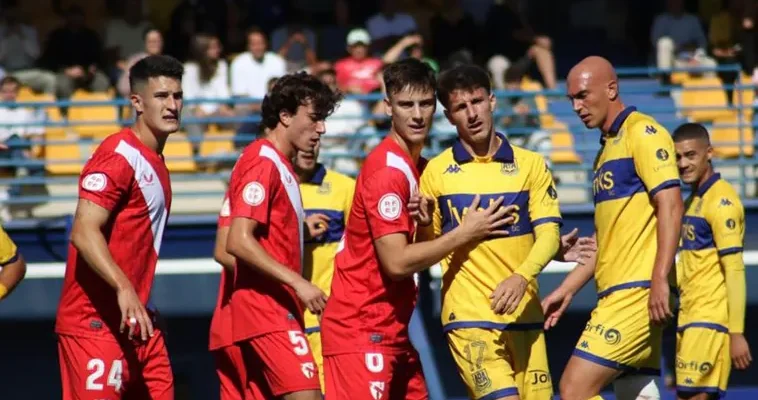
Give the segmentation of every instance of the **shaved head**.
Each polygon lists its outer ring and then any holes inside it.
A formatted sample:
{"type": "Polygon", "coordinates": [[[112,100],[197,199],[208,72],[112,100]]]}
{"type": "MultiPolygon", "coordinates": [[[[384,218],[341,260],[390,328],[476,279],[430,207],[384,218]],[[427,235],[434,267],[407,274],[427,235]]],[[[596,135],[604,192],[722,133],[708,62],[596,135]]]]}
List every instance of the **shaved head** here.
{"type": "Polygon", "coordinates": [[[612,65],[607,59],[596,56],[591,56],[582,60],[570,70],[567,81],[568,96],[572,103],[573,108],[587,128],[599,128],[606,133],[615,117],[623,108],[619,97],[617,75],[612,65]]]}

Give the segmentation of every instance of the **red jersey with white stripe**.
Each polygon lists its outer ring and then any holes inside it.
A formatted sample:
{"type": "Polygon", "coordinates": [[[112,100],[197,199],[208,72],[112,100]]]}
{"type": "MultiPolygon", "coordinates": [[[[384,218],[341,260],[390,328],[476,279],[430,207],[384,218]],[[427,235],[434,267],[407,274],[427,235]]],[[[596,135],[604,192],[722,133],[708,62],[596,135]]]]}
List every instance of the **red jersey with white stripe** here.
{"type": "MultiPolygon", "coordinates": [[[[298,182],[289,159],[275,148],[271,142],[265,139],[259,139],[247,146],[238,160],[230,177],[229,194],[231,218],[246,218],[255,220],[258,224],[254,237],[271,257],[283,265],[300,274],[302,261],[304,212],[298,182]]],[[[301,303],[292,289],[271,279],[256,271],[242,260],[236,259],[234,288],[231,304],[233,319],[233,338],[235,342],[268,333],[303,328],[301,303]]]]}
{"type": "MultiPolygon", "coordinates": [[[[172,195],[169,173],[162,156],[144,145],[130,129],[126,128],[106,138],[84,166],[79,183],[79,198],[96,204],[112,212],[110,220],[103,230],[111,256],[130,281],[143,305],[148,303],[165,226],[169,215],[172,195]]],[[[64,282],[56,320],[56,333],[76,336],[84,336],[116,340],[121,319],[121,313],[117,303],[116,292],[89,267],[73,245],[69,245],[64,282]]]]}
{"type": "MultiPolygon", "coordinates": [[[[233,345],[234,343],[232,336],[232,319],[230,302],[234,283],[234,274],[222,267],[221,275],[217,300],[211,323],[209,337],[209,350],[214,350],[233,345]]],[[[230,213],[230,206],[227,192],[224,198],[218,218],[218,228],[226,227],[228,228],[231,222],[230,213]]]]}
{"type": "Polygon", "coordinates": [[[329,355],[358,352],[407,352],[411,347],[408,332],[408,327],[417,297],[417,288],[413,277],[395,281],[386,276],[381,267],[373,242],[385,235],[400,233],[405,234],[409,243],[413,241],[416,226],[407,209],[411,195],[417,191],[419,173],[410,156],[389,136],[368,155],[357,179],[353,204],[343,239],[335,259],[335,267],[330,296],[321,322],[323,355],[329,355]]]}

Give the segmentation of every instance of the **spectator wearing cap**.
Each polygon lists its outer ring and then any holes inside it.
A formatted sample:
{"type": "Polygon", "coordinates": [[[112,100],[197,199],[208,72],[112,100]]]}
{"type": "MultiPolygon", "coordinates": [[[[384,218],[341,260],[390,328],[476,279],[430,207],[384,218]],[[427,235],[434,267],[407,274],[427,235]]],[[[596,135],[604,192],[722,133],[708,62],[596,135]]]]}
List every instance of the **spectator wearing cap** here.
{"type": "Polygon", "coordinates": [[[336,62],[334,67],[338,86],[344,93],[361,94],[365,94],[381,89],[381,84],[380,74],[383,64],[381,59],[370,56],[369,47],[371,44],[371,38],[368,32],[363,29],[354,29],[347,34],[347,49],[349,56],[336,62]]]}

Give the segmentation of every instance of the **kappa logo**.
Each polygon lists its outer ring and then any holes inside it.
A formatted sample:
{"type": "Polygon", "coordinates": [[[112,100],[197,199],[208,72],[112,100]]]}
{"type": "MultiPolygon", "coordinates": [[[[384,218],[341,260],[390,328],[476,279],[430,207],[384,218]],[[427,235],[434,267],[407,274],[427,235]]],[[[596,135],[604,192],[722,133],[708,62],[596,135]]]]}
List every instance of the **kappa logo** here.
{"type": "Polygon", "coordinates": [[[651,125],[647,125],[645,128],[645,133],[649,135],[653,135],[657,133],[657,129],[653,126],[651,125]]]}
{"type": "Polygon", "coordinates": [[[720,206],[730,206],[734,204],[727,198],[722,198],[720,201],[719,207],[720,206]]]}
{"type": "Polygon", "coordinates": [[[455,164],[452,164],[447,167],[447,169],[442,173],[445,174],[455,174],[461,172],[462,172],[462,170],[459,165],[455,164]]]}
{"type": "Polygon", "coordinates": [[[370,381],[369,384],[369,389],[373,399],[375,400],[379,400],[383,398],[384,393],[385,389],[385,382],[381,381],[370,381]]]}
{"type": "Polygon", "coordinates": [[[315,368],[314,363],[311,362],[301,363],[301,370],[305,377],[309,379],[313,378],[315,375],[315,368]]]}

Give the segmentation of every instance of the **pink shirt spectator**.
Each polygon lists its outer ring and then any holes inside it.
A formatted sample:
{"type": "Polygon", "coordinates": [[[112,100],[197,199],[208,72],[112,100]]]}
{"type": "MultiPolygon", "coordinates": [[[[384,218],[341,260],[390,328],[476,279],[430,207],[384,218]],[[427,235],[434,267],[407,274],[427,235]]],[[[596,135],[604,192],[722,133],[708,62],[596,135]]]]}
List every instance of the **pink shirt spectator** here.
{"type": "Polygon", "coordinates": [[[378,89],[381,87],[379,75],[383,66],[382,60],[377,58],[368,58],[360,60],[350,57],[339,60],[335,65],[336,77],[337,83],[341,90],[348,92],[354,92],[351,88],[359,88],[361,94],[366,94],[378,89]]]}

